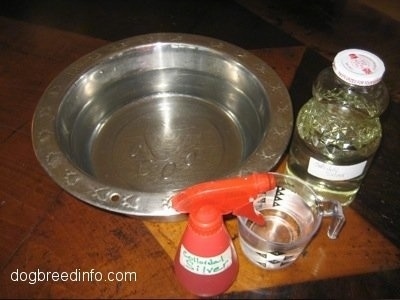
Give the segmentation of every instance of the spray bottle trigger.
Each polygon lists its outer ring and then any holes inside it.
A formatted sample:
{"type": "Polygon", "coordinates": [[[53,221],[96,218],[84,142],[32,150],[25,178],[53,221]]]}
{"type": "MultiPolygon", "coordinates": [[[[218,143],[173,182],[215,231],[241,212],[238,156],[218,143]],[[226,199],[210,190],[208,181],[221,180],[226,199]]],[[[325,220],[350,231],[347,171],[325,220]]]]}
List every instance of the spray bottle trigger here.
{"type": "Polygon", "coordinates": [[[260,213],[255,210],[253,201],[248,202],[242,206],[234,209],[232,213],[237,216],[243,216],[256,223],[259,225],[264,225],[265,221],[264,217],[260,213]]]}

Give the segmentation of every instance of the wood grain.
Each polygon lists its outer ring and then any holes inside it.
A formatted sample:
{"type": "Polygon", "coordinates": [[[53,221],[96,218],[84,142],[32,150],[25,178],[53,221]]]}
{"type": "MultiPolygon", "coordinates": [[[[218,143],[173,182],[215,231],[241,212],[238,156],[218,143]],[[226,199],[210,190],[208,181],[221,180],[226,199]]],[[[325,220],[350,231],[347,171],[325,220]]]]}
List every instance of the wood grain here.
{"type": "MultiPolygon", "coordinates": [[[[185,221],[172,223],[156,223],[106,212],[84,203],[73,197],[56,185],[40,166],[32,149],[30,126],[34,110],[41,95],[53,78],[71,63],[83,55],[107,43],[107,41],[16,21],[0,17],[0,298],[133,298],[192,297],[177,282],[174,275],[172,261],[181,235],[186,225],[185,221]],[[16,271],[20,274],[35,272],[102,273],[102,280],[46,280],[33,282],[33,278],[15,281],[16,271]],[[137,280],[104,280],[109,272],[135,272],[137,280]]],[[[319,233],[296,263],[288,268],[280,271],[270,272],[255,267],[244,257],[238,244],[236,219],[228,219],[226,223],[239,255],[240,271],[238,278],[228,292],[256,291],[260,288],[282,287],[283,292],[288,284],[313,282],[319,280],[400,268],[400,251],[350,207],[346,211],[347,223],[339,238],[333,241],[324,235],[328,223],[324,222],[319,233]]],[[[300,46],[287,48],[261,49],[253,51],[274,68],[287,86],[291,85],[305,48],[300,46]]],[[[305,295],[306,285],[292,290],[291,296],[305,295]]],[[[334,291],[337,284],[331,283],[329,288],[334,291]]],[[[283,160],[277,168],[282,172],[283,160]]]]}

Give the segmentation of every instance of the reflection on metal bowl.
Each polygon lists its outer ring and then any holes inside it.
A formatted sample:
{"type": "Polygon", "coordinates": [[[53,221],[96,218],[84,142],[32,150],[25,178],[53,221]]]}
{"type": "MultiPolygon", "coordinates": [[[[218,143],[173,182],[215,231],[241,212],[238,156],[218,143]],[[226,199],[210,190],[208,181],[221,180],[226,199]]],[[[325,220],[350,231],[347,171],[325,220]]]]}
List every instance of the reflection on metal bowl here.
{"type": "Polygon", "coordinates": [[[137,36],[109,44],[83,57],[64,70],[49,86],[38,103],[33,120],[32,131],[33,146],[38,160],[54,181],[77,198],[100,208],[127,215],[147,217],[159,220],[176,220],[180,215],[170,207],[169,199],[178,190],[202,181],[269,170],[277,163],[287,146],[291,134],[293,119],[291,102],[287,90],[278,76],[268,65],[247,51],[223,41],[201,36],[182,34],[160,33],[137,36]]]}

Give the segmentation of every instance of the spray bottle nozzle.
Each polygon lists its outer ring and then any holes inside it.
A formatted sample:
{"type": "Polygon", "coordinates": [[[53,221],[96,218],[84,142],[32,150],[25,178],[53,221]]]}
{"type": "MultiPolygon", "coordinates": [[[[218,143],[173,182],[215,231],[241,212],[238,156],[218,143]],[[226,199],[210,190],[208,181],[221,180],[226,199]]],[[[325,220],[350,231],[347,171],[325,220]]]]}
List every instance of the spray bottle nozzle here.
{"type": "Polygon", "coordinates": [[[191,213],[198,210],[201,206],[209,205],[214,206],[222,215],[232,213],[236,215],[244,216],[259,224],[264,224],[264,219],[259,213],[254,210],[253,199],[259,194],[274,188],[276,184],[274,176],[268,173],[255,173],[244,177],[237,177],[206,182],[194,185],[180,192],[173,197],[172,202],[173,209],[183,213],[191,213]]]}

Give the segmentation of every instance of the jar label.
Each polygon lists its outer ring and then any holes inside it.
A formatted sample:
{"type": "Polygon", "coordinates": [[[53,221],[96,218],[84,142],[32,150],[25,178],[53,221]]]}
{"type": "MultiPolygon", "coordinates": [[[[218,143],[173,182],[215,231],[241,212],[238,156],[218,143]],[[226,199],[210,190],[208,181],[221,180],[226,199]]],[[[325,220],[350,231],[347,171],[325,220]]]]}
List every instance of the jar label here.
{"type": "Polygon", "coordinates": [[[222,272],[232,265],[232,252],[229,246],[223,253],[216,256],[210,257],[202,257],[194,254],[189,251],[181,244],[180,255],[180,264],[186,269],[193,273],[203,275],[214,275],[222,272]]]}
{"type": "Polygon", "coordinates": [[[312,175],[322,179],[336,181],[347,180],[355,178],[361,175],[363,172],[368,161],[364,161],[353,165],[334,165],[322,162],[318,160],[311,157],[309,161],[308,168],[308,173],[312,175]]]}

